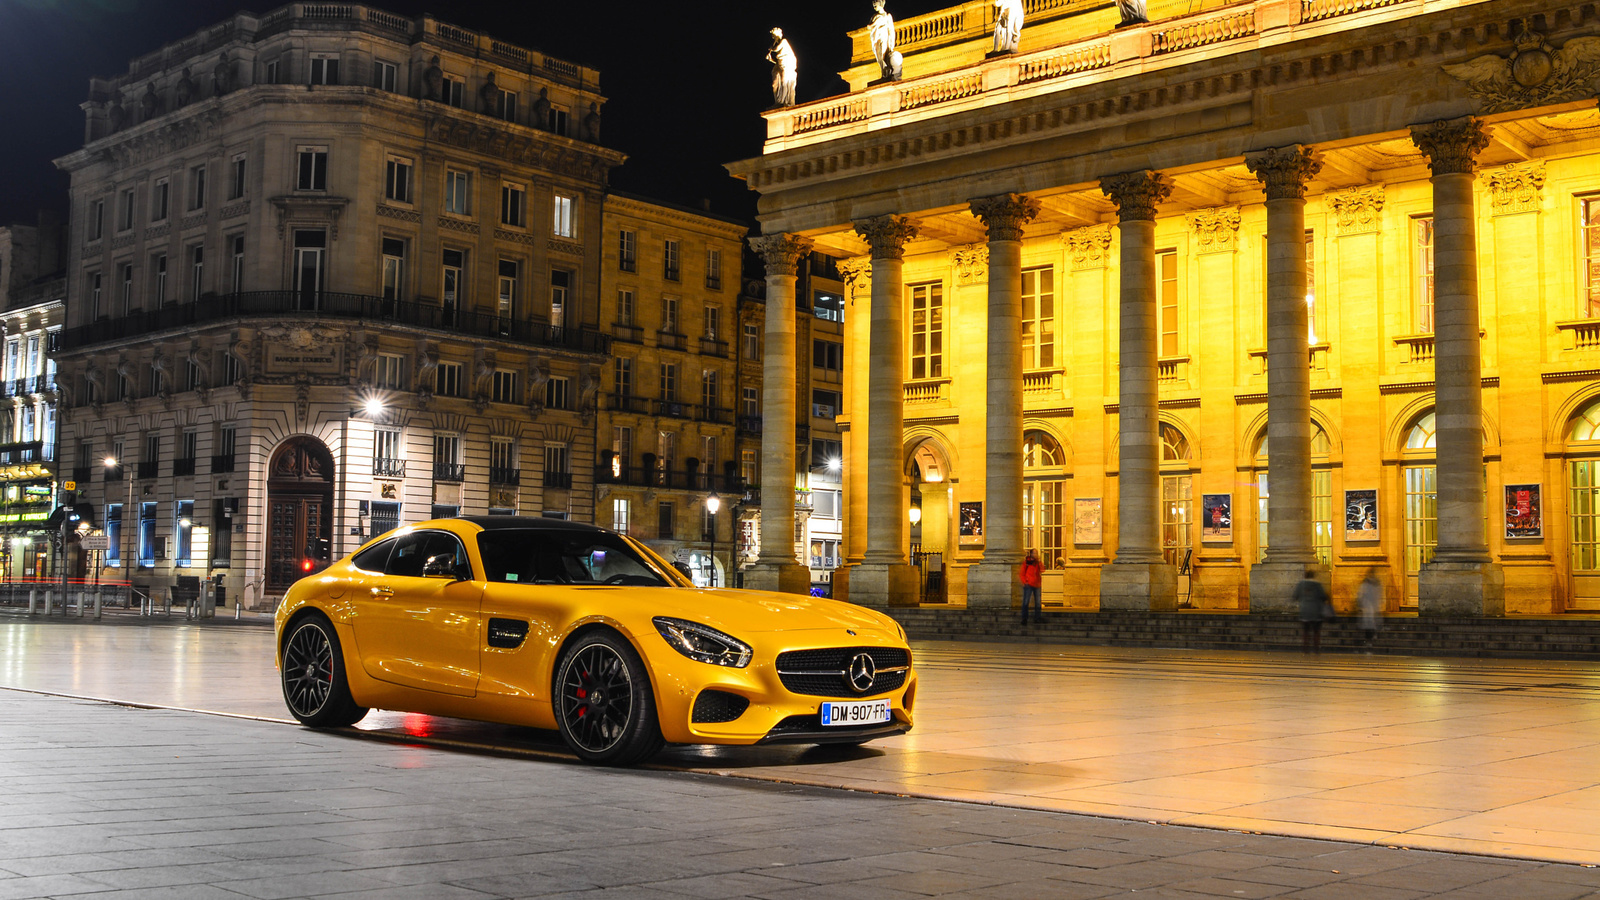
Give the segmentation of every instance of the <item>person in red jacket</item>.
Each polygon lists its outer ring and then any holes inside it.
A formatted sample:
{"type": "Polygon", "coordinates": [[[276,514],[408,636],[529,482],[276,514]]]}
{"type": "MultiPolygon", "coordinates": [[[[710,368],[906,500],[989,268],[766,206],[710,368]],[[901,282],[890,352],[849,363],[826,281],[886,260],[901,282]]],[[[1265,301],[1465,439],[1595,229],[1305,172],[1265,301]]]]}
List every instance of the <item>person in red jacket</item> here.
{"type": "Polygon", "coordinates": [[[1032,605],[1034,624],[1043,623],[1040,588],[1041,584],[1041,567],[1040,562],[1034,551],[1029,549],[1021,566],[1020,579],[1022,586],[1022,624],[1027,625],[1029,621],[1030,600],[1032,605]]]}

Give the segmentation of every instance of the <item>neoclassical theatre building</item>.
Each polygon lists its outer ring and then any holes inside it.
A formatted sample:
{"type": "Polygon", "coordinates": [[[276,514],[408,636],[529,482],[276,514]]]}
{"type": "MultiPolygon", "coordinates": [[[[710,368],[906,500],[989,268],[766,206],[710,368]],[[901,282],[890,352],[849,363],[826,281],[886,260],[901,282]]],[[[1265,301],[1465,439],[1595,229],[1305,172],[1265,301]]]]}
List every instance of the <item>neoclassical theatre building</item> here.
{"type": "Polygon", "coordinates": [[[185,576],[222,576],[229,595],[257,605],[376,533],[435,516],[496,513],[593,519],[595,405],[610,346],[599,317],[601,211],[608,174],[624,157],[599,145],[598,72],[429,17],[406,18],[363,5],[294,3],[260,15],[242,13],[133,61],[125,74],[91,83],[84,147],[57,162],[71,177],[68,318],[59,353],[63,460],[111,537],[102,575],[159,591],[185,576]]]}
{"type": "MultiPolygon", "coordinates": [[[[845,96],[768,111],[764,155],[728,167],[759,194],[768,290],[767,377],[785,359],[794,261],[812,247],[847,257],[846,563],[837,592],[863,604],[908,603],[916,577],[908,547],[941,548],[950,602],[999,607],[1017,602],[1017,564],[1031,547],[1044,559],[1046,600],[1071,608],[1287,610],[1293,584],[1310,567],[1331,580],[1336,604],[1347,608],[1369,570],[1384,582],[1389,609],[1448,616],[1600,609],[1600,122],[1596,107],[1600,25],[1596,7],[1506,0],[1286,0],[1194,4],[1151,0],[1146,23],[1104,4],[1030,2],[1018,48],[996,52],[992,4],[972,2],[897,24],[902,76],[887,77],[859,32],[845,96]]],[[[788,587],[794,561],[786,540],[762,545],[764,583],[788,587]]],[[[768,463],[792,451],[768,390],[768,463]]]]}

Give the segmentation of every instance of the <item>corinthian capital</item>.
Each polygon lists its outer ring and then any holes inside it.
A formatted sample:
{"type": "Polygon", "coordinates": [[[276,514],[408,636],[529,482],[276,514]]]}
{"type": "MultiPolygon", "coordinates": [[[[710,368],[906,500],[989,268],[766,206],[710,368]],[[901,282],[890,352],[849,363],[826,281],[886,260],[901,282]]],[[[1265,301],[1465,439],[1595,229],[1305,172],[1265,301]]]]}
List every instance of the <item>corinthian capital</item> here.
{"type": "Polygon", "coordinates": [[[987,228],[990,241],[1021,241],[1023,227],[1038,215],[1042,206],[1037,199],[1021,194],[1009,193],[991,197],[977,199],[970,202],[970,209],[973,215],[983,221],[987,228]]]}
{"type": "Polygon", "coordinates": [[[870,291],[870,284],[871,272],[870,259],[866,257],[854,257],[838,263],[837,268],[841,274],[846,291],[853,299],[857,291],[864,293],[870,291]]]}
{"type": "Polygon", "coordinates": [[[1430,124],[1410,126],[1412,141],[1424,155],[1428,157],[1432,175],[1473,173],[1476,154],[1487,146],[1489,138],[1480,120],[1471,116],[1448,120],[1441,120],[1430,124]]]}
{"type": "Polygon", "coordinates": [[[1289,199],[1304,200],[1307,181],[1319,172],[1322,164],[1312,149],[1301,145],[1295,144],[1246,155],[1245,166],[1263,183],[1267,200],[1289,199]]]}
{"type": "Polygon", "coordinates": [[[1155,220],[1155,206],[1171,194],[1172,184],[1160,173],[1149,169],[1105,177],[1101,181],[1101,189],[1118,207],[1120,221],[1155,220]]]}
{"type": "Polygon", "coordinates": [[[768,275],[790,276],[795,274],[797,262],[811,252],[814,244],[810,239],[790,234],[780,234],[756,236],[748,239],[752,250],[761,257],[765,263],[768,275]]]}
{"type": "Polygon", "coordinates": [[[870,244],[872,259],[902,259],[905,244],[919,233],[919,225],[911,218],[899,215],[887,215],[854,221],[856,232],[870,244]]]}

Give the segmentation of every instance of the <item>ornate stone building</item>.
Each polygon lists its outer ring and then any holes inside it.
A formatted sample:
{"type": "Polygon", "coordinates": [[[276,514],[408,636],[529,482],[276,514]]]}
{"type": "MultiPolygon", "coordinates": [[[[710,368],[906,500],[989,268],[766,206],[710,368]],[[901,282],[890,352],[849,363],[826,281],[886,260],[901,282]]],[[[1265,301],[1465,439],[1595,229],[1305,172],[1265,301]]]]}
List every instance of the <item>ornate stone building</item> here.
{"type": "Polygon", "coordinates": [[[106,575],[160,588],[182,575],[223,575],[230,594],[257,606],[375,532],[438,515],[502,512],[592,519],[595,405],[608,356],[598,306],[602,200],[609,172],[624,157],[599,145],[598,72],[424,16],[413,20],[362,5],[293,4],[262,15],[240,14],[133,61],[126,75],[91,82],[84,147],[57,162],[71,177],[69,319],[60,354],[63,450],[113,536],[106,575]]]}
{"type": "MultiPolygon", "coordinates": [[[[923,544],[931,527],[947,537],[950,598],[978,607],[1017,602],[1017,564],[1030,546],[1045,557],[1047,602],[1078,608],[1286,610],[1292,584],[1308,567],[1329,574],[1342,607],[1368,569],[1384,580],[1391,608],[1451,616],[1600,609],[1600,152],[1594,82],[1600,68],[1595,9],[1498,0],[1437,5],[1426,0],[1259,0],[1233,4],[1151,2],[1149,23],[1117,23],[1117,8],[1037,4],[1014,53],[992,53],[990,6],[974,2],[898,23],[904,78],[887,82],[859,33],[845,96],[768,111],[765,154],[728,167],[759,193],[769,308],[793,307],[794,261],[813,248],[848,257],[845,452],[849,598],[871,604],[912,602],[907,507],[920,493],[923,544]]],[[[759,562],[776,586],[794,560],[773,540],[759,562]]],[[[768,375],[785,355],[786,334],[768,326],[768,375]]],[[[786,440],[763,445],[769,465],[790,451],[786,440]]],[[[782,516],[781,497],[764,495],[763,517],[782,516]]]]}
{"type": "Polygon", "coordinates": [[[731,585],[728,563],[735,553],[733,510],[745,492],[735,431],[735,410],[741,391],[735,355],[740,334],[738,301],[746,223],[614,191],[606,197],[600,297],[601,323],[611,337],[612,356],[598,415],[597,522],[642,539],[664,556],[690,565],[697,583],[712,584],[715,549],[717,586],[731,585]],[[712,516],[705,501],[715,493],[719,512],[712,516]]]}
{"type": "Polygon", "coordinates": [[[58,501],[56,367],[48,355],[59,338],[64,316],[65,285],[63,244],[64,224],[42,215],[38,226],[18,225],[0,227],[0,355],[0,478],[0,579],[13,580],[54,576],[54,546],[60,535],[46,525],[58,501]]]}

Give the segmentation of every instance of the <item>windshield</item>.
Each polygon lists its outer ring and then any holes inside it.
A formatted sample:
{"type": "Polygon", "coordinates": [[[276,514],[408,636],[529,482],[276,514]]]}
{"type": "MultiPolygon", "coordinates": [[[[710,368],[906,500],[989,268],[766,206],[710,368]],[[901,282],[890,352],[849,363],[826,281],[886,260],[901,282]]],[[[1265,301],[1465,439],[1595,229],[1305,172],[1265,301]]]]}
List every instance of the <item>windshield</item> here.
{"type": "Polygon", "coordinates": [[[520,529],[498,529],[479,533],[478,542],[489,582],[590,585],[673,586],[671,582],[643,559],[618,535],[602,532],[520,529]]]}

